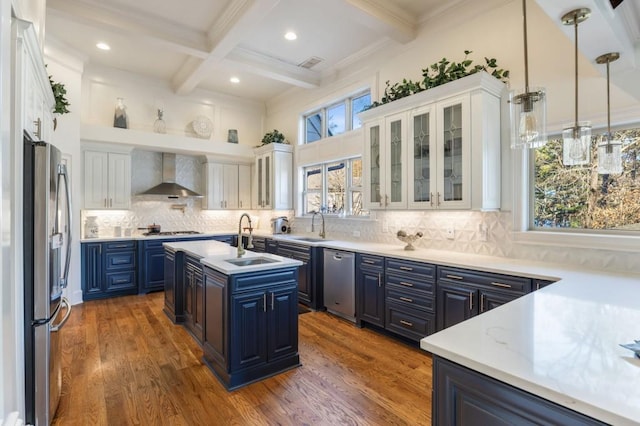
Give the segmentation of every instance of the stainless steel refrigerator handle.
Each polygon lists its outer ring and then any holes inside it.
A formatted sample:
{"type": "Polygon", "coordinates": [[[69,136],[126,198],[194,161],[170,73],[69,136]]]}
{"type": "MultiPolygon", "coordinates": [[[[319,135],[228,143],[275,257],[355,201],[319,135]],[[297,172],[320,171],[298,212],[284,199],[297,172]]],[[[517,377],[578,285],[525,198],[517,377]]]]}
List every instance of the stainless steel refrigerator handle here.
{"type": "Polygon", "coordinates": [[[69,182],[66,165],[62,164],[58,164],[58,184],[59,186],[60,177],[63,177],[65,185],[68,224],[67,229],[67,253],[65,261],[65,267],[62,279],[60,285],[61,288],[66,288],[67,286],[70,264],[71,247],[72,237],[71,229],[72,227],[72,217],[71,200],[69,182]]]}
{"type": "MultiPolygon", "coordinates": [[[[61,297],[60,307],[64,306],[66,308],[66,312],[64,317],[60,323],[54,326],[50,327],[50,332],[56,332],[65,324],[69,317],[71,312],[71,306],[68,301],[65,297],[61,297]]],[[[55,319],[60,311],[60,309],[57,309],[56,314],[51,320],[51,324],[52,323],[56,320],[55,319]]]]}

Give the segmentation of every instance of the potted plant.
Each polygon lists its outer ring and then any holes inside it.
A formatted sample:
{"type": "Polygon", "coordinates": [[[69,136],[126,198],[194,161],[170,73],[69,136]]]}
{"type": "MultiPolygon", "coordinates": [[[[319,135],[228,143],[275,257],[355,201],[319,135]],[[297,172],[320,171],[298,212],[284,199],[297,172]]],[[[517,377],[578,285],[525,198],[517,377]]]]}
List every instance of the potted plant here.
{"type": "Polygon", "coordinates": [[[274,143],[287,143],[283,134],[281,133],[276,129],[274,129],[274,130],[265,134],[262,139],[262,145],[264,145],[274,143]]]}
{"type": "MultiPolygon", "coordinates": [[[[60,115],[70,112],[68,108],[70,104],[66,98],[66,94],[67,92],[64,84],[57,82],[53,80],[51,75],[49,75],[49,79],[55,101],[55,106],[52,112],[55,114],[60,115]]],[[[54,116],[53,122],[55,131],[57,125],[57,117],[54,116]]]]}

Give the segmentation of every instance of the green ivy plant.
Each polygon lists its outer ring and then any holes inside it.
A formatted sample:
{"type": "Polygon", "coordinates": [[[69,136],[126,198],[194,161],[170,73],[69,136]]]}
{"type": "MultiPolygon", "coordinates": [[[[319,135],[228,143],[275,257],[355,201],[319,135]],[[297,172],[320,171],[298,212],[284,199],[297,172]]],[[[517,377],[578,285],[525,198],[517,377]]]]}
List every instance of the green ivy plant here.
{"type": "Polygon", "coordinates": [[[482,71],[489,73],[494,77],[506,83],[509,76],[509,71],[498,67],[496,58],[485,58],[485,65],[478,64],[474,65],[472,60],[467,57],[473,51],[465,50],[464,52],[465,56],[461,62],[452,62],[445,58],[437,62],[422,70],[423,79],[420,81],[415,81],[404,79],[399,83],[390,84],[387,80],[383,96],[380,101],[375,101],[369,106],[365,108],[365,110],[373,108],[432,88],[467,76],[482,71]]]}
{"type": "Polygon", "coordinates": [[[49,75],[49,79],[50,83],[53,93],[55,101],[55,106],[53,112],[61,115],[70,112],[68,108],[70,104],[66,98],[66,94],[67,92],[64,85],[62,83],[56,82],[53,80],[51,75],[49,75]]]}
{"type": "Polygon", "coordinates": [[[264,145],[274,143],[286,143],[284,135],[281,133],[276,129],[274,129],[274,130],[265,134],[262,139],[262,145],[264,145]]]}

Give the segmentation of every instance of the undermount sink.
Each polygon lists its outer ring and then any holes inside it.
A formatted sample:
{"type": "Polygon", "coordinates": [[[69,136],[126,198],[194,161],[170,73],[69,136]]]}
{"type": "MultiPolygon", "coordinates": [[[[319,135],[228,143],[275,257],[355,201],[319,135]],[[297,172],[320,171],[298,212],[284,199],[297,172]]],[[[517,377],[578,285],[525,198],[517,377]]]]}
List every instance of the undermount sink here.
{"type": "Polygon", "coordinates": [[[292,239],[300,241],[313,242],[319,242],[328,241],[328,240],[320,238],[310,237],[291,237],[292,239]]]}
{"type": "Polygon", "coordinates": [[[237,266],[250,266],[254,265],[275,263],[280,261],[272,259],[263,257],[254,257],[252,258],[244,258],[228,259],[224,261],[237,266]]]}

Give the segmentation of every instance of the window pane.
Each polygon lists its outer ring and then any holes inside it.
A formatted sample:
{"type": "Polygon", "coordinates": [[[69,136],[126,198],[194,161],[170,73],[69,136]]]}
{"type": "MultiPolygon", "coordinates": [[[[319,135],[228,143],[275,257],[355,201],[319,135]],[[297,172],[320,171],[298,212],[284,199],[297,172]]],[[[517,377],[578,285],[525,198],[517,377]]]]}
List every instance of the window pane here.
{"type": "Polygon", "coordinates": [[[363,159],[360,158],[351,160],[351,186],[358,187],[362,186],[362,160],[363,159]]]}
{"type": "Polygon", "coordinates": [[[327,197],[327,213],[339,213],[344,211],[344,206],[346,186],[346,169],[344,161],[339,163],[332,163],[327,165],[327,184],[328,188],[327,197]]]}
{"type": "Polygon", "coordinates": [[[314,142],[322,138],[322,116],[320,112],[307,116],[305,121],[306,139],[306,143],[314,142]]]}
{"type": "Polygon", "coordinates": [[[327,134],[329,137],[344,133],[346,124],[346,103],[342,103],[331,107],[327,108],[327,134]]]}
{"type": "Polygon", "coordinates": [[[311,193],[307,193],[304,195],[305,201],[304,199],[305,213],[309,213],[313,211],[320,211],[321,203],[321,197],[320,193],[315,192],[311,193]]]}
{"type": "MultiPolygon", "coordinates": [[[[564,228],[600,230],[640,231],[640,181],[637,176],[640,165],[640,128],[615,132],[614,139],[622,141],[622,154],[623,170],[622,174],[598,175],[596,164],[582,167],[576,166],[564,166],[562,162],[562,139],[549,140],[548,144],[535,151],[534,214],[534,226],[540,228],[564,228]]],[[[597,164],[597,146],[600,136],[596,136],[592,138],[592,157],[597,164]]]]}
{"type": "Polygon", "coordinates": [[[363,209],[363,201],[362,192],[360,191],[353,191],[352,196],[351,215],[358,216],[362,215],[364,214],[363,209]]]}
{"type": "Polygon", "coordinates": [[[363,111],[363,109],[371,104],[371,97],[370,92],[366,94],[358,97],[352,100],[352,129],[356,129],[361,127],[361,122],[357,116],[358,113],[363,111]]]}
{"type": "Polygon", "coordinates": [[[314,166],[305,168],[305,187],[306,191],[322,190],[322,171],[321,166],[314,166]]]}

